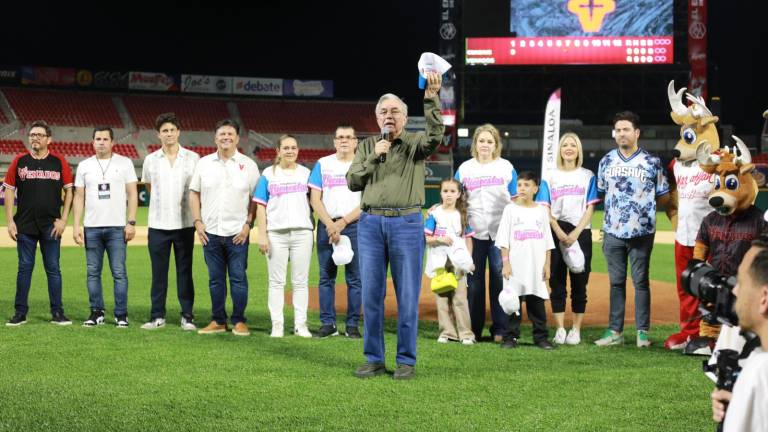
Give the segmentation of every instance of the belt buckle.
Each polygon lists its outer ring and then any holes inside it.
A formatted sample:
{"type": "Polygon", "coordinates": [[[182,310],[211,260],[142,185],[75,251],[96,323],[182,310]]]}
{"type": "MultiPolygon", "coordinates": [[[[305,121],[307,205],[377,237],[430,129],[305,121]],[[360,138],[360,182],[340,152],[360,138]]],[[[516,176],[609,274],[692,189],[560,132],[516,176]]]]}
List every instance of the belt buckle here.
{"type": "Polygon", "coordinates": [[[385,209],[384,212],[384,216],[387,217],[394,217],[399,216],[399,210],[397,209],[385,209]]]}

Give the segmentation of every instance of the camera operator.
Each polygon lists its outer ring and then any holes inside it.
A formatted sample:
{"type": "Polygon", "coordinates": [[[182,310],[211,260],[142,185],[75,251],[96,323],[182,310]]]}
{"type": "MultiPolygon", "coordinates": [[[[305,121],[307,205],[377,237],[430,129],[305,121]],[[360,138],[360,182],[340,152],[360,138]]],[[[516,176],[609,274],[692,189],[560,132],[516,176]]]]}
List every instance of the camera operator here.
{"type": "Polygon", "coordinates": [[[753,351],[743,364],[743,368],[733,388],[733,393],[717,389],[711,393],[713,418],[717,423],[725,418],[724,431],[768,431],[768,235],[763,234],[752,242],[752,246],[745,255],[738,268],[737,284],[733,291],[737,298],[735,307],[741,329],[755,333],[761,339],[761,347],[753,351]]]}

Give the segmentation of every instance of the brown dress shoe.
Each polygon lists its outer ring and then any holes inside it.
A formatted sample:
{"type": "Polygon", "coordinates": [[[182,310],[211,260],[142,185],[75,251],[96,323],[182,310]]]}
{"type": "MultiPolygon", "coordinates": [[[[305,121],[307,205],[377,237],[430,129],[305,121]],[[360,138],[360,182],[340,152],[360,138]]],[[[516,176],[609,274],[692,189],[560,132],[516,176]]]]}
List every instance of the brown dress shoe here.
{"type": "Polygon", "coordinates": [[[198,334],[209,334],[222,333],[227,331],[227,327],[226,324],[219,324],[215,321],[211,321],[205,328],[198,330],[198,334]]]}
{"type": "Polygon", "coordinates": [[[244,322],[239,322],[237,323],[236,323],[232,331],[233,334],[237,336],[249,336],[250,332],[247,326],[244,322]]]}

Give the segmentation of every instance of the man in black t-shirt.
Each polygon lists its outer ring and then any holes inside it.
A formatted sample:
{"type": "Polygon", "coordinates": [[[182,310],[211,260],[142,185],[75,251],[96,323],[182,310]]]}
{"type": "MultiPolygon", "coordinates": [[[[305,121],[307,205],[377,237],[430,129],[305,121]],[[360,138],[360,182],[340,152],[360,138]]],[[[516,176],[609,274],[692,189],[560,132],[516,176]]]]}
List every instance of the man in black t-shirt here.
{"type": "Polygon", "coordinates": [[[9,167],[4,183],[5,190],[5,205],[9,236],[16,242],[19,257],[15,301],[15,314],[5,325],[10,326],[18,326],[26,323],[26,316],[28,309],[28,297],[35,260],[37,244],[39,243],[48,282],[48,288],[52,317],[51,324],[68,325],[72,323],[64,314],[62,304],[62,281],[59,262],[60,254],[60,241],[70,209],[73,196],[72,191],[73,181],[71,169],[63,156],[53,153],[48,150],[51,139],[51,129],[45,122],[37,121],[30,126],[28,135],[30,152],[17,155],[9,167]],[[13,215],[14,199],[18,198],[17,212],[13,215]],[[62,203],[62,190],[64,190],[64,198],[62,203]]]}

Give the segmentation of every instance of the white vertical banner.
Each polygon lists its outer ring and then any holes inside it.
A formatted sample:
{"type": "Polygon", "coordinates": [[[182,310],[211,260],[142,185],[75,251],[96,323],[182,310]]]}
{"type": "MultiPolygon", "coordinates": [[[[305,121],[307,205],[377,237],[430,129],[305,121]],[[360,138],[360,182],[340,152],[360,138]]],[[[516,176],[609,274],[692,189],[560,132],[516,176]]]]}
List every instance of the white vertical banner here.
{"type": "Polygon", "coordinates": [[[559,149],[560,127],[561,93],[561,89],[557,88],[550,96],[546,106],[544,124],[541,177],[544,177],[547,172],[556,169],[557,156],[559,149]]]}

